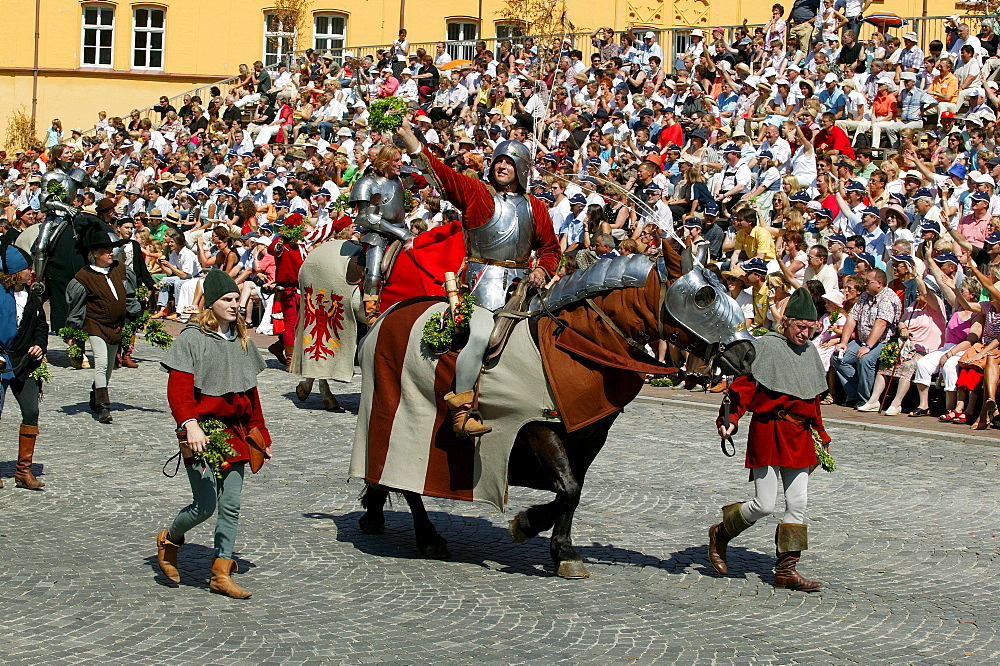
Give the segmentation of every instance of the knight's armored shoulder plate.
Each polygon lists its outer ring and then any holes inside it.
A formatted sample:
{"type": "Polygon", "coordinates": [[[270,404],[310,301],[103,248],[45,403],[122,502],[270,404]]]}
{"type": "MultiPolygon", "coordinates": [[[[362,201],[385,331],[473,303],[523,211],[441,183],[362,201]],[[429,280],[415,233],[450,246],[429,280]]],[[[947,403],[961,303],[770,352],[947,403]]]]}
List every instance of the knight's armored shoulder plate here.
{"type": "Polygon", "coordinates": [[[89,184],[90,176],[87,172],[80,168],[74,167],[67,171],[67,176],[80,185],[85,185],[89,184]]]}
{"type": "Polygon", "coordinates": [[[349,204],[364,203],[370,202],[375,195],[379,193],[379,184],[373,176],[365,176],[357,181],[352,188],[349,200],[349,204]]]}

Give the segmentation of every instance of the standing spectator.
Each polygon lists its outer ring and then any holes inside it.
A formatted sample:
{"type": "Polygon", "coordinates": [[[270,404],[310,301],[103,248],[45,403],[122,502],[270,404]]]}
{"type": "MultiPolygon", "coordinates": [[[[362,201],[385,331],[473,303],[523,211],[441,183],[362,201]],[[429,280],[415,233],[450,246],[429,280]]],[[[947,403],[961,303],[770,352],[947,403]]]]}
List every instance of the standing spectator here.
{"type": "Polygon", "coordinates": [[[841,340],[837,347],[840,353],[834,356],[833,366],[847,395],[846,406],[852,406],[867,403],[871,397],[876,370],[884,344],[891,336],[901,314],[902,306],[899,298],[887,285],[885,272],[874,267],[865,274],[866,288],[848,315],[841,340]]]}

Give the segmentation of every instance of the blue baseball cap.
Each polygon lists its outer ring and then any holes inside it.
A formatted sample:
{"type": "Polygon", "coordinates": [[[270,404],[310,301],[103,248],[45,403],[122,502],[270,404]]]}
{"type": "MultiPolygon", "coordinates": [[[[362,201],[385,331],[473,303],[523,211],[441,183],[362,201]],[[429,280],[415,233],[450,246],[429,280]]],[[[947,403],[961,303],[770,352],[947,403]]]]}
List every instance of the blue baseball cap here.
{"type": "MultiPolygon", "coordinates": [[[[730,153],[741,154],[743,150],[736,144],[731,143],[725,146],[723,150],[724,154],[730,153]]],[[[694,133],[691,134],[694,136],[694,133]]]]}
{"type": "Polygon", "coordinates": [[[924,219],[919,226],[919,230],[921,233],[928,232],[932,232],[940,235],[941,231],[939,223],[935,221],[924,219]]]}
{"type": "Polygon", "coordinates": [[[862,252],[855,255],[855,261],[859,260],[863,261],[873,268],[876,266],[876,258],[870,253],[866,252],[862,252]]]}
{"type": "Polygon", "coordinates": [[[325,188],[319,188],[314,194],[314,195],[319,196],[323,196],[332,197],[332,193],[328,190],[325,188]]]}
{"type": "MultiPolygon", "coordinates": [[[[814,212],[814,216],[823,217],[827,219],[831,219],[831,221],[833,217],[832,212],[829,208],[824,207],[814,212]]],[[[838,233],[833,235],[839,235],[838,233]]]]}
{"type": "Polygon", "coordinates": [[[551,162],[557,164],[560,160],[559,154],[551,153],[547,153],[543,158],[543,160],[551,162]]]}
{"type": "Polygon", "coordinates": [[[913,198],[916,199],[926,198],[927,199],[934,200],[935,196],[933,192],[928,188],[919,188],[914,194],[913,198]]]}
{"type": "Polygon", "coordinates": [[[789,201],[796,203],[807,203],[812,200],[807,190],[800,190],[796,192],[789,197],[789,201]]]}
{"type": "Polygon", "coordinates": [[[555,198],[552,192],[548,191],[544,191],[535,195],[539,199],[549,204],[554,204],[555,198]]]}
{"type": "Polygon", "coordinates": [[[870,206],[866,206],[861,211],[861,215],[872,215],[878,218],[881,218],[881,212],[878,207],[870,206]]]}
{"type": "Polygon", "coordinates": [[[771,151],[767,150],[763,150],[758,153],[757,157],[760,159],[774,159],[771,151]]]}
{"type": "Polygon", "coordinates": [[[287,200],[280,200],[274,204],[276,208],[289,208],[291,203],[287,200]]]}
{"type": "Polygon", "coordinates": [[[901,207],[905,207],[906,201],[906,196],[901,193],[890,193],[889,198],[892,202],[897,204],[901,206],[901,207]]]}
{"type": "Polygon", "coordinates": [[[892,261],[896,263],[906,263],[912,266],[915,266],[915,262],[912,256],[903,252],[892,257],[892,261]]]}
{"type": "Polygon", "coordinates": [[[720,209],[718,203],[714,201],[711,201],[703,205],[703,214],[713,216],[718,216],[720,209]]]}
{"type": "Polygon", "coordinates": [[[685,219],[683,226],[686,228],[702,228],[703,224],[701,220],[696,217],[689,217],[685,219]]]}
{"type": "Polygon", "coordinates": [[[859,181],[851,181],[845,186],[846,191],[863,192],[865,191],[865,186],[859,181]]]}
{"type": "Polygon", "coordinates": [[[984,241],[984,245],[995,245],[1000,243],[1000,231],[995,231],[987,237],[984,241]]]}
{"type": "Polygon", "coordinates": [[[934,261],[939,264],[953,263],[955,265],[959,267],[960,263],[957,257],[954,253],[949,251],[941,252],[941,253],[934,257],[934,261]]]}
{"type": "Polygon", "coordinates": [[[981,201],[990,202],[990,197],[987,193],[983,192],[976,192],[970,195],[969,199],[974,202],[981,201]]]}
{"type": "MultiPolygon", "coordinates": [[[[845,235],[840,233],[833,233],[828,238],[828,243],[839,243],[846,246],[847,239],[845,235]]],[[[828,210],[827,208],[822,210],[828,210]]]]}
{"type": "Polygon", "coordinates": [[[569,201],[570,205],[587,205],[587,200],[585,196],[579,193],[577,193],[570,197],[569,201]]]}
{"type": "Polygon", "coordinates": [[[755,273],[763,275],[767,275],[767,263],[762,259],[758,257],[755,257],[740,265],[745,273],[755,273]]]}

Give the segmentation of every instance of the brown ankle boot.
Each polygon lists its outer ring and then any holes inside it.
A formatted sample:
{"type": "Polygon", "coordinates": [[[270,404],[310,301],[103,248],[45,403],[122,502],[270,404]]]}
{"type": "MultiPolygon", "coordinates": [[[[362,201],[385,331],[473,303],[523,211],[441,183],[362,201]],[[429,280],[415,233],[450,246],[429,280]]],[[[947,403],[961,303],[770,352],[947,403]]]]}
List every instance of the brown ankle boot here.
{"type": "Polygon", "coordinates": [[[290,371],[290,366],[293,358],[294,352],[294,346],[285,346],[284,350],[286,361],[285,367],[286,371],[290,371]]]}
{"type": "Polygon", "coordinates": [[[138,368],[138,364],[131,358],[134,350],[135,335],[131,337],[127,345],[123,347],[121,354],[121,365],[127,368],[132,368],[130,369],[138,368]]]}
{"type": "Polygon", "coordinates": [[[32,473],[32,461],[36,438],[39,432],[39,427],[21,424],[19,436],[18,458],[16,464],[16,469],[14,477],[16,486],[32,490],[38,490],[44,487],[45,483],[36,479],[32,473]]]}
{"type": "Polygon", "coordinates": [[[474,392],[470,390],[459,394],[451,392],[445,395],[444,399],[451,413],[453,421],[453,429],[456,435],[476,437],[492,432],[492,428],[484,425],[477,417],[468,415],[471,409],[474,392]]]}
{"type": "Polygon", "coordinates": [[[740,509],[743,503],[735,503],[722,507],[723,521],[709,528],[709,540],[708,555],[710,563],[718,572],[724,575],[728,573],[728,568],[726,559],[728,542],[740,533],[754,524],[747,521],[743,518],[740,509]]]}
{"type": "Polygon", "coordinates": [[[781,588],[809,592],[815,591],[822,587],[822,582],[808,580],[796,571],[796,566],[801,556],[801,551],[808,549],[807,528],[806,524],[780,523],[777,528],[775,537],[777,554],[774,583],[775,588],[781,588]]]}
{"type": "Polygon", "coordinates": [[[177,544],[170,541],[168,537],[168,530],[164,529],[157,536],[157,560],[160,569],[166,577],[175,583],[180,583],[180,575],[177,566],[177,555],[179,547],[184,543],[183,537],[177,544]]]}
{"type": "Polygon", "coordinates": [[[364,306],[366,323],[369,327],[373,325],[380,315],[381,313],[379,310],[380,302],[380,298],[376,296],[364,296],[364,306]]]}
{"type": "Polygon", "coordinates": [[[287,365],[288,361],[284,352],[285,348],[282,342],[279,338],[266,349],[273,354],[278,361],[283,365],[287,365]]]}
{"type": "Polygon", "coordinates": [[[210,588],[211,592],[224,595],[232,598],[243,599],[251,597],[251,592],[237,585],[231,578],[231,572],[237,570],[237,566],[234,560],[222,558],[215,558],[213,562],[212,571],[212,576],[210,582],[210,588]]]}

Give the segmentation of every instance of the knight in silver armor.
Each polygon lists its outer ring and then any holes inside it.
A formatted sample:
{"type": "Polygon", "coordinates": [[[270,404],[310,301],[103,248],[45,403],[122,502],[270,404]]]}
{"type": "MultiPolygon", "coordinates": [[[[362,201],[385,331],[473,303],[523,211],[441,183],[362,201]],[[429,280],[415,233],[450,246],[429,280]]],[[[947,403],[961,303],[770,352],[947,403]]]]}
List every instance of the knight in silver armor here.
{"type": "MultiPolygon", "coordinates": [[[[421,165],[445,196],[461,210],[467,253],[464,281],[476,304],[493,312],[504,306],[517,282],[526,281],[537,288],[545,285],[557,269],[561,252],[545,206],[533,208],[531,198],[527,194],[529,172],[532,160],[530,152],[524,144],[515,140],[502,141],[493,151],[489,174],[489,187],[477,180],[456,174],[421,147],[408,122],[404,122],[398,133],[413,161],[421,165]],[[534,268],[530,262],[532,250],[536,253],[534,268]]],[[[455,433],[477,437],[490,431],[473,410],[476,387],[494,323],[493,318],[479,311],[471,318],[468,340],[456,361],[455,391],[443,396],[451,411],[455,433]]]]}
{"type": "Polygon", "coordinates": [[[370,324],[379,314],[378,305],[383,282],[382,265],[387,247],[397,240],[404,241],[414,238],[405,221],[404,192],[399,176],[402,165],[401,152],[393,146],[383,146],[377,155],[373,165],[375,173],[363,177],[356,182],[351,192],[349,204],[357,209],[355,223],[366,229],[360,240],[367,245],[365,273],[362,290],[366,315],[370,324]]]}
{"type": "Polygon", "coordinates": [[[44,290],[47,266],[54,247],[62,235],[71,227],[73,219],[79,214],[80,208],[72,205],[78,193],[90,186],[101,193],[114,174],[113,170],[100,176],[92,176],[82,169],[74,165],[73,157],[75,150],[72,146],[58,144],[49,149],[49,170],[44,172],[40,198],[40,208],[45,214],[45,219],[41,224],[31,252],[36,280],[32,288],[38,291],[44,290]]]}

